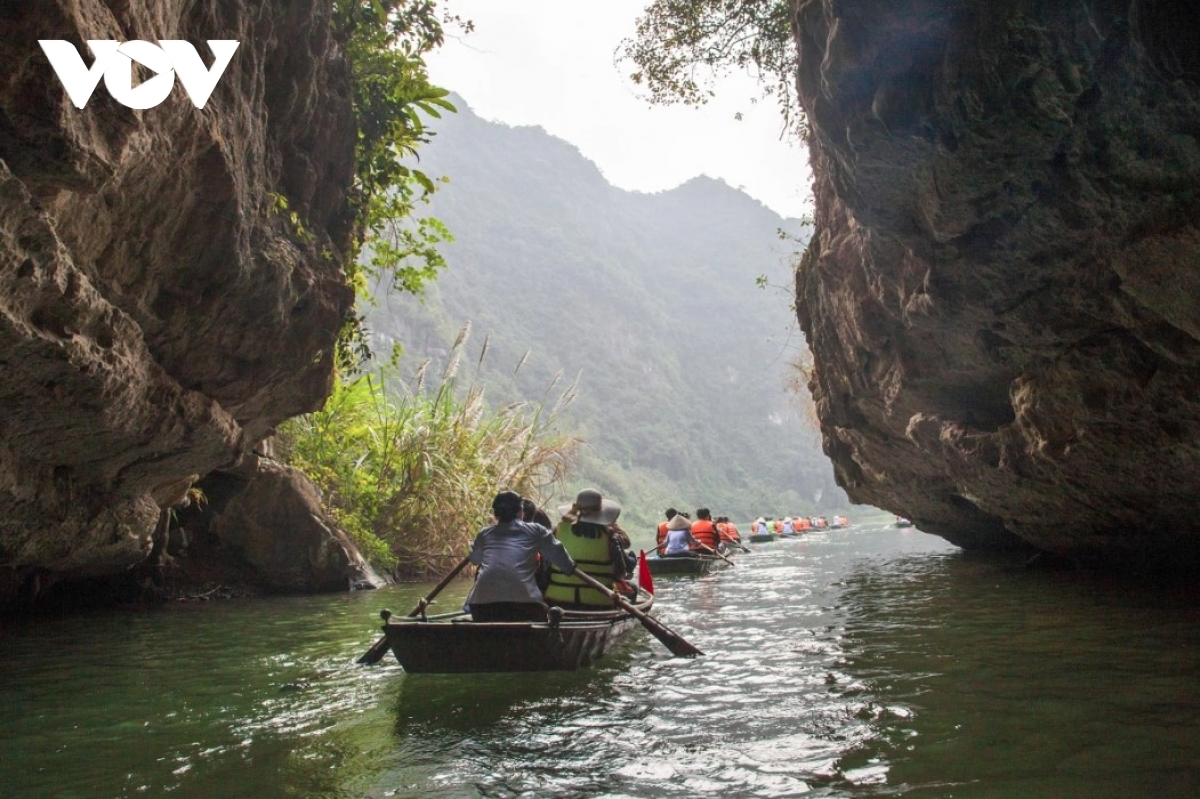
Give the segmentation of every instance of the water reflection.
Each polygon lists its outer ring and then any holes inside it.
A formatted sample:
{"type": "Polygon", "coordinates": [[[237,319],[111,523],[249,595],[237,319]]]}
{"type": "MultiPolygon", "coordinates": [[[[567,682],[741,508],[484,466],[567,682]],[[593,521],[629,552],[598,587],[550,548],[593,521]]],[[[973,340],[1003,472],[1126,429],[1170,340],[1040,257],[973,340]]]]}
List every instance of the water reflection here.
{"type": "Polygon", "coordinates": [[[1200,762],[1200,687],[1200,638],[1194,597],[1169,596],[1156,587],[1114,583],[1091,575],[1029,571],[983,559],[962,556],[931,561],[888,564],[886,569],[858,568],[848,576],[843,601],[847,654],[844,670],[865,687],[876,735],[859,755],[888,762],[888,784],[910,796],[945,795],[952,784],[954,796],[1194,796],[1200,774],[1190,764],[1200,762]]]}
{"type": "Polygon", "coordinates": [[[617,696],[612,679],[614,665],[619,668],[621,660],[606,656],[608,668],[561,673],[437,675],[406,675],[400,680],[393,707],[399,737],[446,733],[453,735],[509,729],[532,713],[556,726],[578,711],[594,714],[617,696]]]}

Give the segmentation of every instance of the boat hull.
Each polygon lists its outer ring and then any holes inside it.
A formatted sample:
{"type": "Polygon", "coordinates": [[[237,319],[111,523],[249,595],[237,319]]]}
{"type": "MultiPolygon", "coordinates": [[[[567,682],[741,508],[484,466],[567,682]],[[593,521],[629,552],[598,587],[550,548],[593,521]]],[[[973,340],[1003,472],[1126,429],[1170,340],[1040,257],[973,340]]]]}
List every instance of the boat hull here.
{"type": "MultiPolygon", "coordinates": [[[[564,611],[561,622],[473,622],[467,613],[442,614],[426,618],[392,618],[382,627],[390,648],[399,663],[410,673],[470,673],[568,671],[585,667],[601,657],[615,641],[640,624],[635,617],[622,610],[596,612],[564,611]]],[[[654,601],[648,597],[636,607],[646,613],[654,601]]]]}
{"type": "Polygon", "coordinates": [[[726,565],[724,561],[719,558],[710,556],[680,556],[676,557],[653,557],[646,560],[652,575],[656,576],[680,574],[697,575],[703,575],[720,566],[726,565]]]}
{"type": "Polygon", "coordinates": [[[754,534],[749,537],[749,541],[752,543],[763,543],[775,540],[775,536],[769,532],[764,534],[754,534]]]}

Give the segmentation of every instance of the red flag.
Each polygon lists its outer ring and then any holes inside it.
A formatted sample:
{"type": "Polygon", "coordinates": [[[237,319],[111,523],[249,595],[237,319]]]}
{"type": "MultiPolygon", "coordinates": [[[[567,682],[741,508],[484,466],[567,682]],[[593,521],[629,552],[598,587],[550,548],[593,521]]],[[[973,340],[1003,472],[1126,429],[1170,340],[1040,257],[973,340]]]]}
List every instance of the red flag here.
{"type": "Polygon", "coordinates": [[[639,550],[638,577],[638,585],[649,594],[653,595],[654,591],[652,576],[647,561],[645,550],[639,550]]]}

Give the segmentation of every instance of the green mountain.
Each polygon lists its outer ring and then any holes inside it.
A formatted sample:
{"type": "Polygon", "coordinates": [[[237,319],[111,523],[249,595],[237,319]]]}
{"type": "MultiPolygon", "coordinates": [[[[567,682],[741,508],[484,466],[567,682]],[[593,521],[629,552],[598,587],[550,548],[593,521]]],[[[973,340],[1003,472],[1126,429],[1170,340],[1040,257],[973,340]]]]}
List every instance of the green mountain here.
{"type": "Polygon", "coordinates": [[[563,415],[564,432],[577,432],[587,441],[571,491],[591,484],[624,505],[627,530],[645,532],[668,505],[690,510],[702,505],[735,518],[846,508],[799,397],[786,391],[790,361],[802,345],[790,306],[791,262],[799,244],[778,235],[806,236],[798,221],[786,220],[747,195],[719,181],[700,176],[671,191],[649,194],[616,189],[575,147],[534,127],[512,127],[483,120],[456,98],[460,112],[437,123],[435,140],[422,150],[421,169],[451,180],[435,197],[431,213],[446,223],[457,240],[443,249],[450,265],[422,299],[393,295],[379,298],[366,317],[379,354],[399,340],[409,371],[426,356],[442,362],[460,326],[470,320],[475,354],[487,334],[490,345],[479,376],[493,404],[541,397],[556,373],[563,372],[563,387],[578,375],[578,396],[563,415]],[[756,285],[761,275],[775,288],[756,285]]]}

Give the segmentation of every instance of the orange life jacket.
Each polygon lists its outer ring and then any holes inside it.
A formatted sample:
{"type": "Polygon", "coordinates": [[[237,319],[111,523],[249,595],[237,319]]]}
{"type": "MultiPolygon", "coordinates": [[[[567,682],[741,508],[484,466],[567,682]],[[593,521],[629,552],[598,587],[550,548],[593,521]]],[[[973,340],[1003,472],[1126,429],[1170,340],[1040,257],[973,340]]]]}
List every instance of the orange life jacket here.
{"type": "Polygon", "coordinates": [[[719,536],[715,527],[710,520],[698,520],[691,525],[691,534],[695,538],[702,544],[715,550],[719,543],[719,536]]]}
{"type": "Polygon", "coordinates": [[[740,535],[738,529],[734,523],[730,522],[727,522],[717,526],[721,529],[721,540],[725,541],[740,542],[740,535]]]}
{"type": "Polygon", "coordinates": [[[667,522],[665,521],[658,525],[657,534],[656,545],[660,552],[665,546],[668,531],[667,528],[667,522]]]}
{"type": "Polygon", "coordinates": [[[773,522],[774,528],[776,533],[782,533],[783,529],[783,521],[778,519],[773,522]]]}

